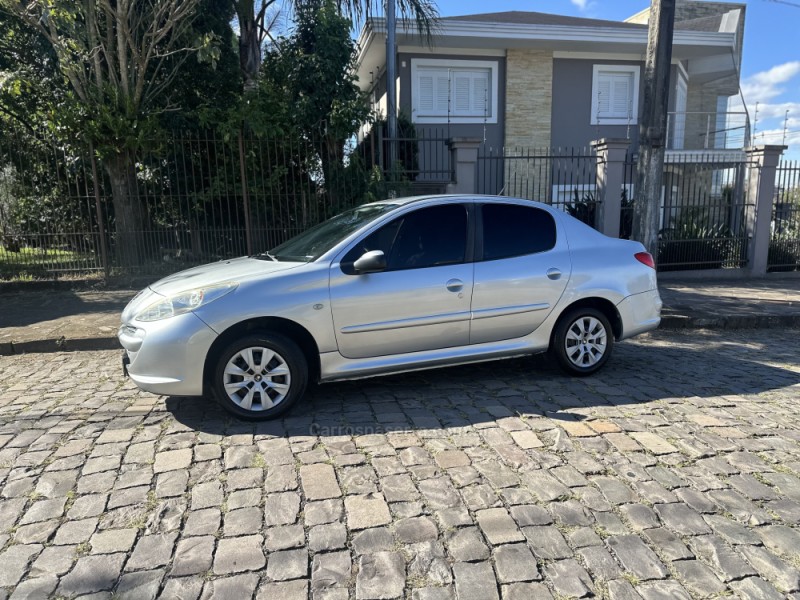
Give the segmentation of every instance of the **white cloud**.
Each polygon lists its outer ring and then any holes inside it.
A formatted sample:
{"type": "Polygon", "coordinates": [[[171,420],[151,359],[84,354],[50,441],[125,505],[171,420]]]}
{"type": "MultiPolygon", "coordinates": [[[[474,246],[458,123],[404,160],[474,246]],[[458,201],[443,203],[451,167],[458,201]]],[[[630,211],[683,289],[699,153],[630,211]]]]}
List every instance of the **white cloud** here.
{"type": "Polygon", "coordinates": [[[756,102],[764,103],[780,95],[784,92],[783,84],[787,83],[800,73],[800,61],[791,61],[773,67],[765,71],[759,72],[743,80],[741,84],[742,92],[748,105],[752,105],[756,102]]]}
{"type": "Polygon", "coordinates": [[[583,11],[587,10],[587,8],[589,4],[589,0],[571,0],[572,4],[579,8],[579,10],[583,11]]]}

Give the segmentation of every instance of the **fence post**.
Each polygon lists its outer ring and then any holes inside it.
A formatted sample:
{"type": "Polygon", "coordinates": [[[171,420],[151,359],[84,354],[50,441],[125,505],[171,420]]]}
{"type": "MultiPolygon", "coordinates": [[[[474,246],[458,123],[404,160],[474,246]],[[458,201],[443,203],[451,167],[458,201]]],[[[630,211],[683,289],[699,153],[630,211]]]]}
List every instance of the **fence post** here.
{"type": "Polygon", "coordinates": [[[238,144],[240,171],[240,177],[243,201],[243,206],[245,226],[246,245],[247,255],[253,255],[252,237],[250,217],[250,205],[245,162],[244,139],[243,125],[239,130],[238,139],[238,144]]]}
{"type": "Polygon", "coordinates": [[[750,203],[747,218],[747,231],[750,242],[748,257],[750,273],[754,276],[763,276],[767,273],[769,246],[771,234],[772,211],[774,202],[776,169],[783,151],[788,147],[783,145],[763,145],[745,149],[749,167],[747,197],[750,203]]]}
{"type": "Polygon", "coordinates": [[[99,189],[100,183],[98,175],[97,163],[93,145],[90,141],[89,146],[93,184],[96,216],[100,241],[101,260],[105,278],[109,278],[110,268],[107,249],[107,242],[99,189]]]}
{"type": "Polygon", "coordinates": [[[591,141],[591,146],[595,150],[597,163],[596,174],[596,199],[599,203],[595,226],[601,233],[614,238],[618,238],[620,234],[621,198],[624,181],[624,171],[627,152],[629,148],[630,141],[626,139],[608,138],[591,141]]]}
{"type": "Polygon", "coordinates": [[[476,138],[454,137],[447,141],[451,154],[451,167],[453,174],[453,181],[447,185],[447,193],[460,194],[477,194],[477,175],[478,149],[483,141],[476,138]]]}

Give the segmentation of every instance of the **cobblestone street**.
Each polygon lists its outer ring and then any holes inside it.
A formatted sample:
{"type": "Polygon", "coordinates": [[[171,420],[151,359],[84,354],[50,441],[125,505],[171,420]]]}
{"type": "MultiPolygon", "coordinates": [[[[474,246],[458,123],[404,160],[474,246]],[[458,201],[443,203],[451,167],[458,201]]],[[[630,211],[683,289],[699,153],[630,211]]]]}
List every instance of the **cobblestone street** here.
{"type": "Polygon", "coordinates": [[[274,600],[311,599],[537,599],[595,597],[644,600],[719,597],[800,598],[800,349],[797,330],[663,331],[620,344],[606,369],[594,377],[570,380],[542,356],[321,386],[284,421],[256,424],[234,420],[208,400],[157,397],[140,391],[122,377],[119,351],[33,354],[0,357],[0,598],[216,598],[274,600]]]}

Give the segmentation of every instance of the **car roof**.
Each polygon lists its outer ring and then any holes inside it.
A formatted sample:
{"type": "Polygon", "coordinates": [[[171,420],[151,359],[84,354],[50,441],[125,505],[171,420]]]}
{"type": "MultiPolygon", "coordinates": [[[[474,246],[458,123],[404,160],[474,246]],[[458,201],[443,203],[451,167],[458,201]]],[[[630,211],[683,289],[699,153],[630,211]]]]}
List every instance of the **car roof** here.
{"type": "Polygon", "coordinates": [[[467,201],[481,200],[485,200],[502,202],[506,201],[515,202],[529,202],[542,205],[543,203],[532,200],[507,196],[472,194],[444,194],[440,195],[425,195],[386,199],[370,203],[373,205],[390,204],[398,206],[398,207],[429,200],[460,199],[467,201]]]}

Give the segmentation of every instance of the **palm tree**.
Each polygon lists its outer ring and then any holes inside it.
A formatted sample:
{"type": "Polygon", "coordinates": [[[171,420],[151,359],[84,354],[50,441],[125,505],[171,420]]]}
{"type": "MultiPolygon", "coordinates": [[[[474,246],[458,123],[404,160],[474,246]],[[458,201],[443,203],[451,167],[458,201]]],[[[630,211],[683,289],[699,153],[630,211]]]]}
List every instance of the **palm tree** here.
{"type": "MultiPolygon", "coordinates": [[[[254,89],[262,61],[262,46],[270,36],[270,31],[275,22],[276,14],[269,20],[269,9],[279,0],[232,0],[239,23],[239,44],[240,64],[245,90],[254,89]]],[[[434,0],[385,0],[395,2],[401,18],[414,19],[418,30],[429,39],[438,17],[438,11],[434,0]]],[[[340,0],[338,4],[342,13],[356,23],[360,23],[383,10],[383,1],[373,0],[340,0]]],[[[319,4],[321,0],[284,0],[293,9],[319,4]]]]}

